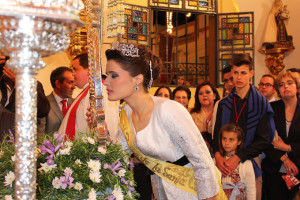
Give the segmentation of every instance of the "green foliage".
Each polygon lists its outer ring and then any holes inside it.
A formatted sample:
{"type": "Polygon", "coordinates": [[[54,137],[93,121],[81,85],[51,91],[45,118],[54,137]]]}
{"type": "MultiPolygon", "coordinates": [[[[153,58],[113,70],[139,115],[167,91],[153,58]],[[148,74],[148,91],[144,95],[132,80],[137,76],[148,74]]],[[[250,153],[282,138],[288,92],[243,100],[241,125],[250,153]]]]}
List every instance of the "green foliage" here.
{"type": "MultiPolygon", "coordinates": [[[[89,199],[89,194],[92,188],[96,191],[97,199],[105,199],[111,196],[116,186],[120,187],[122,191],[121,196],[127,200],[135,199],[138,195],[135,191],[132,191],[134,185],[133,174],[130,169],[128,153],[123,150],[121,145],[113,143],[107,143],[105,149],[100,149],[100,153],[98,150],[99,146],[91,137],[84,136],[79,139],[72,142],[63,142],[64,150],[59,149],[54,153],[52,159],[57,166],[48,171],[43,168],[41,164],[48,166],[55,166],[53,165],[46,165],[48,156],[50,156],[50,153],[42,151],[38,148],[37,163],[37,199],[53,200],[55,199],[66,200],[72,199],[76,200],[89,199]],[[90,175],[92,170],[87,163],[92,160],[101,162],[101,167],[98,171],[101,174],[100,183],[91,180],[90,175]],[[63,189],[62,186],[55,188],[53,182],[54,179],[59,180],[63,177],[67,177],[65,172],[66,168],[70,168],[72,172],[70,175],[74,180],[63,189]],[[103,165],[114,167],[112,166],[120,161],[120,167],[114,172],[109,168],[105,169],[103,165]],[[79,183],[83,186],[81,190],[75,188],[75,183],[79,183]],[[121,169],[125,170],[125,174],[119,173],[121,169]],[[80,159],[81,164],[77,163],[80,159]]],[[[10,171],[14,172],[14,163],[11,158],[14,154],[14,143],[2,142],[0,150],[3,155],[0,154],[0,199],[4,199],[5,194],[14,197],[14,187],[4,186],[5,177],[10,171]]],[[[50,141],[46,144],[54,145],[52,147],[56,147],[61,143],[50,136],[46,136],[42,139],[43,143],[39,142],[38,147],[41,147],[43,145],[47,148],[45,141],[50,141]]]]}

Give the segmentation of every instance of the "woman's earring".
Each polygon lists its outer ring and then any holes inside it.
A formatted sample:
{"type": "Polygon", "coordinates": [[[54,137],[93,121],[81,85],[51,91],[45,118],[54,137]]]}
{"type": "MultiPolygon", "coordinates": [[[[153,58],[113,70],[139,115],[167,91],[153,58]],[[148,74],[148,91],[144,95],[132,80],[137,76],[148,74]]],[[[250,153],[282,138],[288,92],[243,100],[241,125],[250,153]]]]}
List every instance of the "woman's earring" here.
{"type": "Polygon", "coordinates": [[[138,91],[139,87],[137,83],[136,82],[135,91],[138,91]]]}

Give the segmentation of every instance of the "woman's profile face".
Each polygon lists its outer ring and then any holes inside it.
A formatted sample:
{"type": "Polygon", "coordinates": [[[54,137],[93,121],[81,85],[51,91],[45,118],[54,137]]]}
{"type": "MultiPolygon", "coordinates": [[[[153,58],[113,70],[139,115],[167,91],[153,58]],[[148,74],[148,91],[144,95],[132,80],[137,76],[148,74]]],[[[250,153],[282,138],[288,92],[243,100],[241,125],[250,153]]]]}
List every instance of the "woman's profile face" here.
{"type": "Polygon", "coordinates": [[[214,100],[216,97],[216,96],[213,92],[212,88],[208,85],[206,85],[202,86],[199,90],[198,94],[199,98],[199,101],[202,106],[208,106],[214,104],[214,100]]]}
{"type": "Polygon", "coordinates": [[[134,77],[130,76],[129,72],[123,69],[120,63],[117,62],[113,60],[108,60],[106,65],[106,69],[107,77],[104,82],[104,84],[107,88],[108,99],[111,101],[116,101],[122,99],[126,100],[125,99],[130,96],[135,92],[136,83],[136,79],[134,77]]]}
{"type": "Polygon", "coordinates": [[[170,94],[168,90],[169,89],[163,88],[161,88],[158,93],[157,96],[160,97],[168,99],[170,99],[170,94]]]}
{"type": "Polygon", "coordinates": [[[295,97],[297,94],[297,87],[295,81],[289,76],[285,76],[284,78],[283,76],[279,83],[278,88],[280,94],[283,100],[284,99],[289,99],[295,97]]]}

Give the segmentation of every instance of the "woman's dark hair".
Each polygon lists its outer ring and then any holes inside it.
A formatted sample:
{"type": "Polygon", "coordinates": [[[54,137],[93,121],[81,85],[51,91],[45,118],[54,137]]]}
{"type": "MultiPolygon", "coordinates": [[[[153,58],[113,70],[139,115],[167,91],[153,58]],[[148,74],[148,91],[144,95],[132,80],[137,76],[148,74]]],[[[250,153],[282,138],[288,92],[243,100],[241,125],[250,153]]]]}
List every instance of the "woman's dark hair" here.
{"type": "Polygon", "coordinates": [[[210,86],[210,87],[215,95],[216,95],[216,97],[214,101],[214,105],[219,99],[220,101],[220,96],[217,90],[214,85],[210,82],[209,81],[205,81],[203,82],[199,85],[197,87],[195,93],[195,100],[194,109],[193,107],[190,113],[199,112],[200,112],[201,108],[201,104],[199,100],[199,91],[202,87],[206,85],[210,86]]]}
{"type": "Polygon", "coordinates": [[[191,92],[189,88],[184,86],[180,86],[176,87],[173,91],[173,98],[172,99],[174,100],[176,92],[179,91],[185,91],[187,94],[188,100],[192,99],[191,98],[191,92]]]}
{"type": "Polygon", "coordinates": [[[237,134],[237,138],[241,143],[237,148],[236,152],[238,152],[243,148],[244,138],[244,134],[242,129],[238,124],[234,123],[229,123],[225,125],[220,129],[219,136],[219,142],[218,140],[219,145],[219,149],[222,156],[225,156],[226,154],[226,153],[222,145],[222,139],[223,133],[224,131],[229,132],[233,132],[237,134]]]}
{"type": "Polygon", "coordinates": [[[134,46],[139,49],[138,53],[140,57],[135,57],[127,56],[123,55],[121,51],[113,49],[109,49],[105,52],[107,60],[113,60],[117,62],[122,65],[122,68],[127,71],[128,71],[131,76],[134,77],[140,74],[144,76],[143,86],[146,92],[150,81],[151,76],[150,67],[150,61],[151,61],[153,81],[157,79],[160,71],[161,65],[162,63],[160,58],[154,54],[152,52],[149,48],[144,45],[139,44],[134,46]]]}
{"type": "Polygon", "coordinates": [[[167,86],[160,86],[156,91],[154,95],[155,96],[157,96],[160,90],[160,89],[165,88],[168,90],[169,94],[169,98],[172,99],[173,99],[173,95],[171,89],[167,86]]]}

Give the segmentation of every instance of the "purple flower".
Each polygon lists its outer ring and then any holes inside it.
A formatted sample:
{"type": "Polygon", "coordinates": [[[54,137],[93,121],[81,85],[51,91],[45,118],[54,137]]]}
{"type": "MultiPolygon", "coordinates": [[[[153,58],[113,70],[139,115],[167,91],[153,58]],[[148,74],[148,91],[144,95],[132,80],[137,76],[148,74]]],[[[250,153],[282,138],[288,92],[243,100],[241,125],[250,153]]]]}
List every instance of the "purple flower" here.
{"type": "Polygon", "coordinates": [[[128,183],[125,178],[121,178],[121,182],[125,184],[126,186],[128,183]]]}
{"type": "Polygon", "coordinates": [[[50,155],[46,157],[47,161],[48,166],[49,165],[53,165],[54,163],[53,159],[55,152],[59,150],[60,148],[63,149],[64,149],[64,147],[61,143],[56,146],[56,147],[49,142],[51,141],[45,140],[43,145],[39,147],[41,151],[42,154],[49,153],[50,155]]]}
{"type": "Polygon", "coordinates": [[[54,134],[54,139],[55,141],[56,139],[57,143],[61,143],[63,140],[65,135],[60,133],[59,131],[58,133],[54,134]]]}
{"type": "Polygon", "coordinates": [[[67,174],[65,175],[67,176],[64,176],[60,177],[60,181],[62,185],[61,186],[62,189],[65,189],[69,184],[69,189],[74,186],[73,182],[74,178],[73,178],[67,174]]]}
{"type": "Polygon", "coordinates": [[[54,163],[53,158],[53,154],[51,154],[51,155],[46,157],[47,161],[48,166],[49,165],[53,165],[54,163]]]}
{"type": "Polygon", "coordinates": [[[109,200],[113,200],[117,198],[113,195],[112,195],[107,198],[105,199],[109,200]]]}
{"type": "Polygon", "coordinates": [[[110,169],[115,176],[119,176],[116,171],[118,171],[125,168],[121,168],[122,165],[120,161],[120,158],[111,165],[107,164],[104,164],[103,168],[106,169],[110,169]]]}
{"type": "Polygon", "coordinates": [[[15,139],[13,134],[9,128],[9,130],[10,140],[6,141],[9,143],[15,143],[15,139]]]}
{"type": "Polygon", "coordinates": [[[129,185],[129,190],[130,192],[134,191],[134,188],[130,186],[129,185]]]}
{"type": "Polygon", "coordinates": [[[128,163],[131,168],[133,168],[134,167],[134,163],[130,161],[128,162],[130,163],[128,163]]]}

